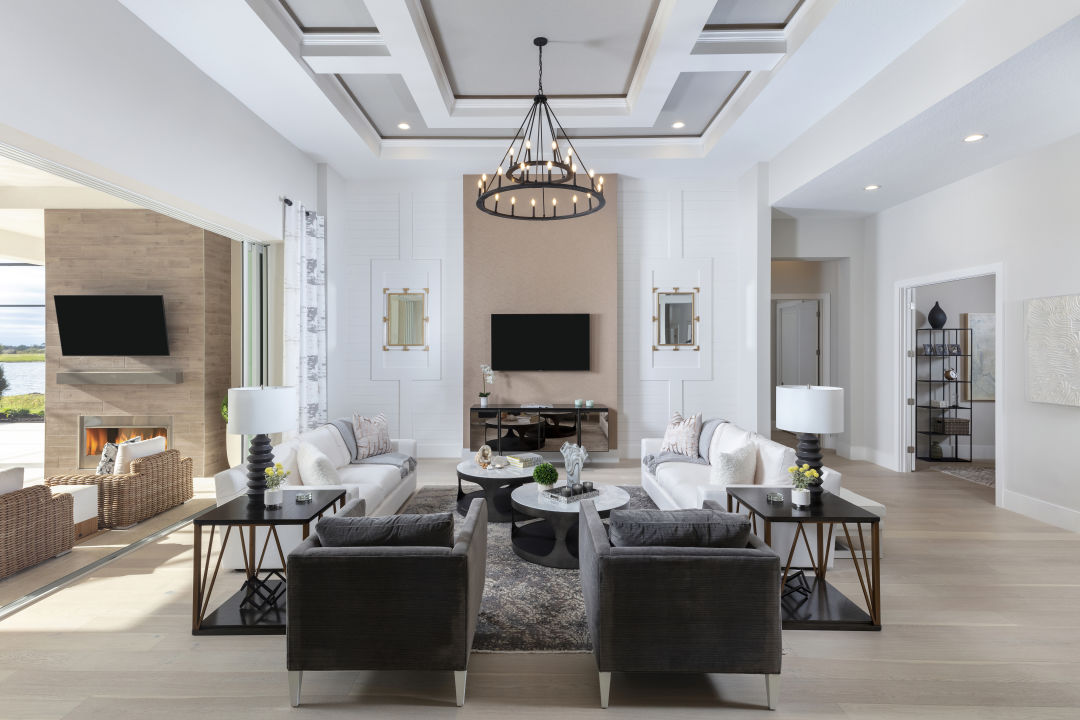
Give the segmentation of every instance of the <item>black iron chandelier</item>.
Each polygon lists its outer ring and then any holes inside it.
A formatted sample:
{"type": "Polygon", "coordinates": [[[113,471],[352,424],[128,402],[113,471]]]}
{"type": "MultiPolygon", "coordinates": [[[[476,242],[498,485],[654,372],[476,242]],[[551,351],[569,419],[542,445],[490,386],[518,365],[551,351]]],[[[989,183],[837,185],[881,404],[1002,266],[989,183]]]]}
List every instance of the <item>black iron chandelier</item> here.
{"type": "Polygon", "coordinates": [[[483,174],[478,182],[477,208],[490,215],[517,220],[558,220],[585,216],[598,211],[606,205],[603,193],[604,177],[596,175],[584,162],[549,105],[542,84],[542,51],[548,40],[538,36],[533,42],[538,48],[538,91],[528,112],[493,175],[483,174]]]}

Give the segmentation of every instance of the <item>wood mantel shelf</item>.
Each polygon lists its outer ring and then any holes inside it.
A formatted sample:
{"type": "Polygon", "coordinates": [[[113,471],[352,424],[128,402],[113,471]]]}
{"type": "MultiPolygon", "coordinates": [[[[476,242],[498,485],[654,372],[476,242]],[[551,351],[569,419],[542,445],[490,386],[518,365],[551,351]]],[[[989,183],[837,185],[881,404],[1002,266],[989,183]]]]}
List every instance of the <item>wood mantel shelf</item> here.
{"type": "Polygon", "coordinates": [[[112,371],[59,371],[56,375],[56,384],[67,385],[166,385],[181,384],[183,380],[183,372],[179,370],[116,370],[112,371]]]}

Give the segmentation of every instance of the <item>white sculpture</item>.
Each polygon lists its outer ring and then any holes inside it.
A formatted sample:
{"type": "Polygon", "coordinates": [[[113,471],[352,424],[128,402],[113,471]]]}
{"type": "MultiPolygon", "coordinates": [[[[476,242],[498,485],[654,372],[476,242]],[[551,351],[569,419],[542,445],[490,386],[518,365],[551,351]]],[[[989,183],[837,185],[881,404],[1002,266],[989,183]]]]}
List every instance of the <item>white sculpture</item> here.
{"type": "Polygon", "coordinates": [[[478,451],[475,456],[475,463],[483,469],[485,469],[491,464],[493,457],[492,449],[488,445],[484,444],[478,451]]]}
{"type": "Polygon", "coordinates": [[[581,484],[580,475],[584,462],[588,459],[588,452],[582,447],[569,442],[565,442],[560,449],[564,459],[568,487],[573,487],[581,484]]]}

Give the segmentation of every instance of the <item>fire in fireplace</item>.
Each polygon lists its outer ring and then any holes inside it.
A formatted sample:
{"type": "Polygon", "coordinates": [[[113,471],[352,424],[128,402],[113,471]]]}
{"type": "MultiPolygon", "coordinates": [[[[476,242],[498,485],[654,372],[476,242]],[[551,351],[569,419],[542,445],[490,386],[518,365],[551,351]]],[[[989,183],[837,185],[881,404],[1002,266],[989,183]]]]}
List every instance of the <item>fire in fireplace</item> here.
{"type": "Polygon", "coordinates": [[[137,436],[145,440],[155,437],[165,437],[167,447],[171,446],[171,437],[172,416],[80,416],[79,459],[79,468],[96,468],[105,444],[109,442],[120,443],[137,436]]]}

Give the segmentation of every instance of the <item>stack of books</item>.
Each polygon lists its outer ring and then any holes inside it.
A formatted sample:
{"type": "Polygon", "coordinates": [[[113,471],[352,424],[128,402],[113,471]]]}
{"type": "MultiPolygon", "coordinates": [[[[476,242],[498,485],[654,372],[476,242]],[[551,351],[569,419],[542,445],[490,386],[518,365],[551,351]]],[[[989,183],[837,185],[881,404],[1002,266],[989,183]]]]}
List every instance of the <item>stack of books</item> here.
{"type": "Polygon", "coordinates": [[[542,456],[535,453],[521,453],[523,454],[511,455],[506,456],[506,460],[511,466],[519,468],[525,468],[532,467],[538,464],[542,461],[542,456]]]}

